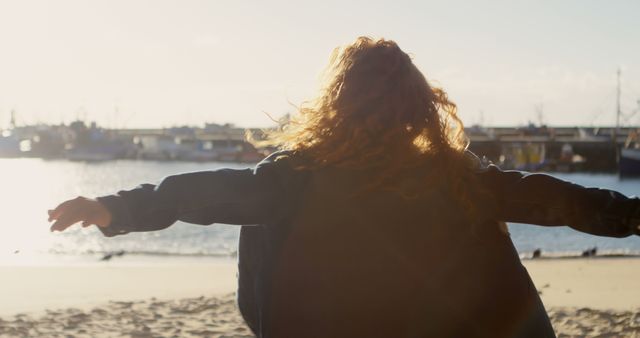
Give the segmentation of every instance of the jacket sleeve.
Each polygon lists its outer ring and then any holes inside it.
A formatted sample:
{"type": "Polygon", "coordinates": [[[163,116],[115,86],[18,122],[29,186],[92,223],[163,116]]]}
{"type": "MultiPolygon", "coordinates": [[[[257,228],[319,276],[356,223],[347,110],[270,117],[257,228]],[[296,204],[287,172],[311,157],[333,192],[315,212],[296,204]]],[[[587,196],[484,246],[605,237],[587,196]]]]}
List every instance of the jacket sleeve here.
{"type": "Polygon", "coordinates": [[[116,194],[97,198],[112,213],[112,222],[107,228],[99,228],[107,237],[134,232],[160,230],[168,227],[179,220],[185,222],[205,225],[215,223],[243,225],[263,224],[271,222],[278,217],[283,190],[270,165],[259,165],[255,170],[251,169],[238,170],[232,169],[186,173],[167,177],[159,185],[143,184],[131,190],[120,191],[116,194]]]}
{"type": "Polygon", "coordinates": [[[588,188],[558,179],[546,174],[533,174],[517,171],[503,171],[494,165],[487,165],[478,170],[478,174],[481,185],[491,196],[492,207],[500,221],[535,224],[546,226],[568,226],[579,231],[595,235],[613,237],[625,237],[635,234],[640,235],[640,200],[636,198],[630,198],[616,191],[597,188],[588,188]]]}

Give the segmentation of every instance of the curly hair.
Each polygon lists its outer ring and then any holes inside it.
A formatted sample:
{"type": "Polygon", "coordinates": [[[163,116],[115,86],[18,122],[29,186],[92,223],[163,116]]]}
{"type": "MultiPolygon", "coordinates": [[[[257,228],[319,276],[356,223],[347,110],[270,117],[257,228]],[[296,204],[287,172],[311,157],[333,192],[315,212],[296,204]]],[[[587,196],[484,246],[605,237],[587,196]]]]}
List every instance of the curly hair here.
{"type": "Polygon", "coordinates": [[[396,190],[397,178],[403,171],[423,167],[428,161],[430,170],[436,170],[453,175],[461,167],[460,161],[468,143],[461,121],[457,115],[456,106],[442,89],[431,86],[406,53],[402,51],[394,41],[382,39],[377,40],[367,37],[360,37],[353,43],[333,51],[326,73],[325,85],[316,99],[302,104],[299,108],[299,113],[278,130],[267,133],[267,143],[287,149],[308,159],[306,167],[317,167],[330,166],[355,169],[376,168],[376,176],[370,186],[396,190]]]}

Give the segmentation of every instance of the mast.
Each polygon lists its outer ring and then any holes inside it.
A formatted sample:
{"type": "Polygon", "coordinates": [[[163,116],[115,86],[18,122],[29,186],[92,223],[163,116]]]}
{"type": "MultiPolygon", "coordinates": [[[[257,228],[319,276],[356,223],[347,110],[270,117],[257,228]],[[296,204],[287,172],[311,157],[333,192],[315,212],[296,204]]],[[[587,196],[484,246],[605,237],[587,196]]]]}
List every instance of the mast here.
{"type": "Polygon", "coordinates": [[[16,114],[14,109],[12,109],[10,115],[10,126],[12,129],[16,127],[16,114]]]}
{"type": "Polygon", "coordinates": [[[619,131],[620,126],[621,108],[620,104],[621,90],[621,83],[620,79],[621,75],[621,71],[618,67],[617,74],[617,81],[616,102],[616,117],[615,134],[617,135],[619,131]]]}

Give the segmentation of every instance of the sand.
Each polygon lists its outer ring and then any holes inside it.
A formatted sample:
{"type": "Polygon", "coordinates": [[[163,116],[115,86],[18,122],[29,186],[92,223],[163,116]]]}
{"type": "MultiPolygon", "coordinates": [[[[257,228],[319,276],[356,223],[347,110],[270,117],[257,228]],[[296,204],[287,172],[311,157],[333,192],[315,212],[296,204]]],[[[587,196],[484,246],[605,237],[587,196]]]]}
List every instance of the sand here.
{"type": "MultiPolygon", "coordinates": [[[[251,337],[250,332],[241,319],[234,302],[235,278],[235,263],[230,260],[201,261],[195,262],[166,262],[149,266],[108,264],[83,266],[45,267],[0,267],[3,283],[0,289],[0,337],[251,337]]],[[[585,259],[544,259],[524,262],[540,292],[559,337],[640,337],[640,259],[589,258],[585,259]]]]}
{"type": "Polygon", "coordinates": [[[154,297],[161,299],[174,299],[198,297],[202,295],[219,295],[231,293],[236,289],[236,265],[232,259],[199,259],[187,260],[160,257],[157,262],[141,261],[134,257],[103,264],[85,264],[66,266],[0,266],[0,275],[2,279],[0,290],[0,317],[21,312],[26,313],[40,313],[45,309],[72,307],[86,308],[107,302],[111,300],[120,301],[142,300],[154,297]]]}
{"type": "Polygon", "coordinates": [[[35,317],[19,315],[8,321],[0,321],[0,337],[117,337],[234,337],[253,337],[237,311],[233,294],[223,296],[187,298],[177,300],[163,301],[155,299],[135,301],[111,301],[92,308],[83,310],[75,308],[46,311],[46,314],[35,317]]]}
{"type": "Polygon", "coordinates": [[[613,309],[628,310],[640,308],[640,258],[595,258],[544,259],[523,261],[541,295],[544,304],[548,307],[590,307],[600,309],[613,309]]]}
{"type": "Polygon", "coordinates": [[[523,262],[535,283],[559,337],[640,337],[640,258],[596,258],[550,259],[527,260],[523,262]]]}

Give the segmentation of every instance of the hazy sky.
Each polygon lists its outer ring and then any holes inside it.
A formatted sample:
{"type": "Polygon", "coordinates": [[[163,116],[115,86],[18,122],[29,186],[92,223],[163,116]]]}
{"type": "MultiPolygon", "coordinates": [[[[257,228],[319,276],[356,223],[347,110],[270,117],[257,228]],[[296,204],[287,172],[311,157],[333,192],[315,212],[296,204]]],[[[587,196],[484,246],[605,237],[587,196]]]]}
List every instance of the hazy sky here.
{"type": "MultiPolygon", "coordinates": [[[[556,125],[613,124],[615,114],[616,68],[622,68],[622,108],[628,113],[638,108],[640,93],[640,1],[570,0],[530,1],[327,1],[213,1],[116,0],[100,1],[78,0],[0,0],[0,126],[6,126],[12,109],[16,110],[19,122],[66,122],[81,117],[111,127],[159,127],[179,124],[202,125],[204,121],[263,127],[273,124],[263,112],[277,117],[295,109],[291,106],[313,96],[318,85],[318,77],[333,47],[351,42],[360,34],[395,39],[431,81],[449,91],[467,125],[479,122],[490,125],[523,124],[536,118],[536,106],[542,107],[544,122],[556,125]]],[[[640,115],[630,121],[640,125],[640,115]]]]}

